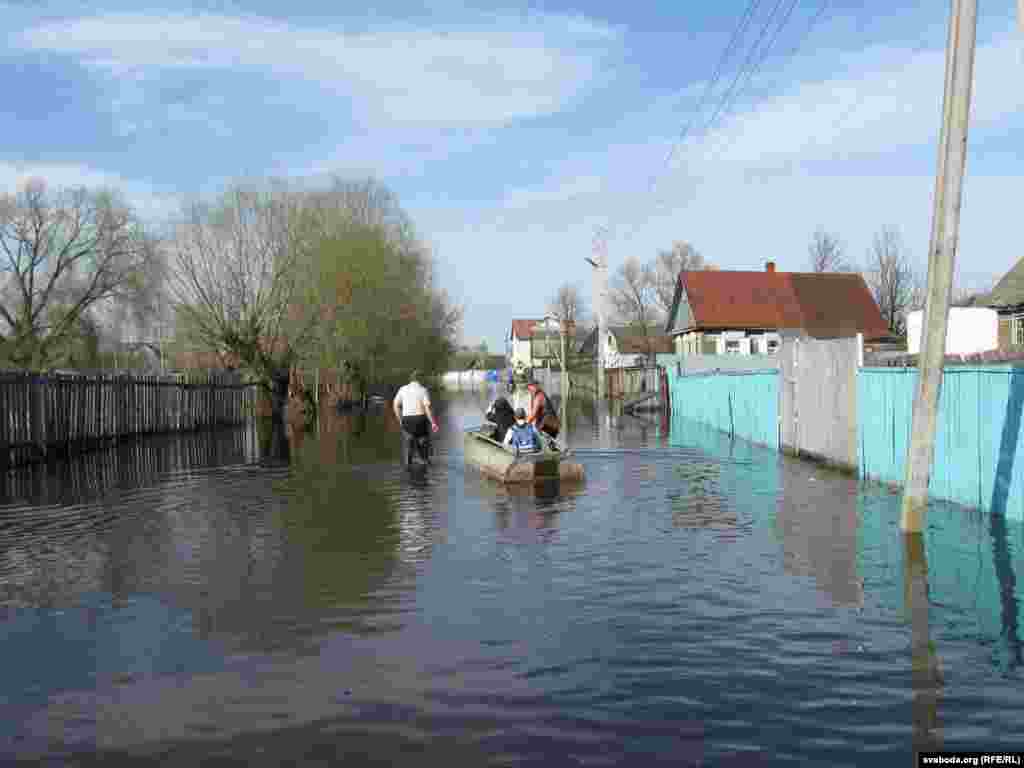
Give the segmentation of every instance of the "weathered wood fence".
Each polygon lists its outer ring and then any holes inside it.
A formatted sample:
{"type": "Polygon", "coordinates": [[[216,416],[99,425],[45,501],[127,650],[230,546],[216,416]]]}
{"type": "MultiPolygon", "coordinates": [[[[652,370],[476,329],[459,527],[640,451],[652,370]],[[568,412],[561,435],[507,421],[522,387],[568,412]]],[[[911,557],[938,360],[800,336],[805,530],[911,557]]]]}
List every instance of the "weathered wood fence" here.
{"type": "Polygon", "coordinates": [[[228,373],[210,373],[199,376],[145,376],[86,374],[45,374],[17,371],[0,372],[0,467],[22,464],[85,449],[108,440],[163,432],[186,431],[243,423],[253,414],[256,397],[255,387],[241,382],[237,375],[228,373]]]}

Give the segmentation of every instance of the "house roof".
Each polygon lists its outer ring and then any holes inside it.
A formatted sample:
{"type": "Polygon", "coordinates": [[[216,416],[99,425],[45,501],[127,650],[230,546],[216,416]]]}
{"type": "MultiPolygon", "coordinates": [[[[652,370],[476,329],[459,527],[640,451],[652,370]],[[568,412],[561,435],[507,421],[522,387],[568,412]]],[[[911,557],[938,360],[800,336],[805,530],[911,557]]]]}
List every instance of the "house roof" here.
{"type": "MultiPolygon", "coordinates": [[[[623,354],[670,354],[674,352],[672,337],[664,333],[653,331],[646,336],[635,328],[628,326],[617,325],[607,327],[608,331],[615,337],[619,352],[623,354]]],[[[596,349],[597,330],[595,327],[588,335],[580,347],[580,354],[589,354],[596,349]]]]}
{"type": "Polygon", "coordinates": [[[693,316],[692,328],[741,329],[782,329],[803,330],[815,338],[830,338],[855,335],[859,331],[868,339],[888,335],[888,328],[862,276],[855,273],[798,273],[755,271],[682,271],[679,277],[679,287],[667,326],[672,329],[684,290],[693,316]]]}
{"type": "MultiPolygon", "coordinates": [[[[537,332],[544,333],[544,318],[540,319],[512,319],[512,335],[521,340],[532,338],[537,332]]],[[[576,331],[575,323],[569,323],[567,330],[569,335],[574,335],[576,331]]],[[[559,333],[553,328],[550,333],[559,333]]]]}
{"type": "Polygon", "coordinates": [[[512,335],[516,338],[522,340],[532,338],[533,333],[535,326],[543,322],[543,319],[512,319],[512,335]]]}
{"type": "Polygon", "coordinates": [[[1001,278],[990,293],[986,296],[980,297],[977,303],[984,306],[1000,307],[1024,304],[1024,258],[1022,258],[1001,278]]]}

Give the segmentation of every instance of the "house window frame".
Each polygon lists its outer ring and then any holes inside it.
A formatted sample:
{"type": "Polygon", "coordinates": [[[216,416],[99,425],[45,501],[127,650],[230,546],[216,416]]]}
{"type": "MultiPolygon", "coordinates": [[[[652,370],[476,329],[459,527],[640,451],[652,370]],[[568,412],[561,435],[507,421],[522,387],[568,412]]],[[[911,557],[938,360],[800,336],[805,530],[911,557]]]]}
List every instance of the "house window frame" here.
{"type": "Polygon", "coordinates": [[[726,338],[724,341],[724,354],[730,354],[741,355],[741,344],[739,339],[726,338]]]}
{"type": "Polygon", "coordinates": [[[1024,311],[1014,313],[1011,317],[1011,344],[1014,346],[1024,346],[1024,311]]]}

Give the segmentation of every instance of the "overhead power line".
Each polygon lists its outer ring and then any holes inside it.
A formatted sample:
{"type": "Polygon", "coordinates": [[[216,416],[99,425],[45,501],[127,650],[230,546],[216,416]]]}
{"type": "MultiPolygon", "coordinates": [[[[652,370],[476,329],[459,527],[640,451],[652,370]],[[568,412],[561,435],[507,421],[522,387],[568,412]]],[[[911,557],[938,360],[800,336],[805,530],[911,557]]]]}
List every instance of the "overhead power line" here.
{"type": "MultiPolygon", "coordinates": [[[[784,28],[788,25],[799,0],[789,0],[789,5],[780,17],[779,12],[783,7],[786,0],[777,0],[764,22],[757,37],[749,48],[729,86],[719,100],[711,117],[703,126],[702,133],[706,134],[716,128],[716,122],[730,111],[753,77],[761,68],[768,59],[784,28]],[[762,45],[774,27],[767,44],[762,45]],[[778,22],[772,25],[778,16],[778,22]]],[[[810,31],[820,18],[828,4],[829,0],[825,0],[799,42],[790,52],[786,58],[794,56],[810,31]]],[[[642,224],[637,218],[625,237],[629,241],[642,224]]],[[[657,201],[650,211],[657,212],[663,208],[664,201],[657,201]]],[[[672,147],[673,154],[679,144],[672,147]]],[[[743,21],[749,21],[745,16],[743,21]]]]}
{"type": "MultiPolygon", "coordinates": [[[[679,133],[679,137],[672,144],[663,162],[663,169],[668,166],[677,147],[685,140],[697,117],[703,109],[708,97],[718,83],[724,73],[725,66],[745,32],[760,5],[763,0],[750,0],[745,10],[717,62],[711,77],[706,83],[699,101],[691,112],[689,118],[679,133]]],[[[614,233],[616,225],[612,224],[595,228],[595,241],[600,241],[606,244],[609,236],[614,233]]],[[[654,172],[649,183],[648,194],[652,193],[656,184],[659,172],[654,172]]]]}

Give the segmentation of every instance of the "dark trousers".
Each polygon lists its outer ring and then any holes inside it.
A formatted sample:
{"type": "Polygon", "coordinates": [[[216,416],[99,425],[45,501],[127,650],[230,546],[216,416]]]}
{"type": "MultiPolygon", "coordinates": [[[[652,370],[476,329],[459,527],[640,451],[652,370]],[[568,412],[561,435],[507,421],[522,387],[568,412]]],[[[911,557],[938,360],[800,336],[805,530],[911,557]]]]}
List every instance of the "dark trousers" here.
{"type": "Polygon", "coordinates": [[[426,415],[402,416],[402,429],[408,436],[408,447],[406,453],[406,461],[411,465],[414,451],[418,451],[422,460],[427,462],[431,451],[430,430],[430,422],[426,415]]]}
{"type": "Polygon", "coordinates": [[[426,415],[413,415],[411,416],[403,416],[401,420],[403,430],[413,437],[430,437],[430,423],[426,415]]]}

